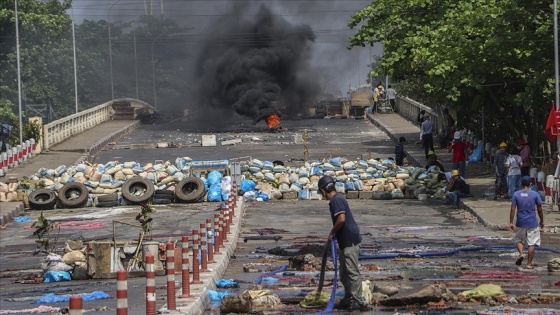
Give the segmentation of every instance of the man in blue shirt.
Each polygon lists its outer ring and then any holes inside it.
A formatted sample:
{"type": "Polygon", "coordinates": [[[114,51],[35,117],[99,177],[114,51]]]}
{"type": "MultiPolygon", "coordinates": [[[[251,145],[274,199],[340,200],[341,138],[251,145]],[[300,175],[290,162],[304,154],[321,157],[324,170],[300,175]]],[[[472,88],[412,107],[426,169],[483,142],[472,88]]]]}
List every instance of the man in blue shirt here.
{"type": "Polygon", "coordinates": [[[336,237],[339,248],[339,259],[340,279],[344,287],[345,294],[338,308],[344,308],[350,310],[361,310],[365,307],[362,301],[362,281],[358,261],[360,250],[361,237],[359,228],[354,219],[346,199],[341,195],[336,192],[334,180],[331,176],[323,176],[318,183],[318,192],[329,201],[329,205],[333,226],[327,239],[331,240],[336,237]]]}
{"type": "Polygon", "coordinates": [[[510,222],[509,229],[515,232],[514,240],[516,244],[519,253],[519,257],[516,261],[516,265],[521,265],[524,258],[523,249],[524,243],[528,246],[527,265],[527,269],[532,269],[537,265],[533,261],[535,246],[540,246],[540,229],[544,228],[542,205],[542,201],[540,195],[535,191],[529,189],[532,181],[530,176],[524,176],[522,179],[522,190],[517,191],[513,194],[510,215],[510,222]],[[535,207],[536,206],[540,222],[537,222],[535,207]],[[514,219],[517,216],[516,222],[514,226],[514,219]]]}

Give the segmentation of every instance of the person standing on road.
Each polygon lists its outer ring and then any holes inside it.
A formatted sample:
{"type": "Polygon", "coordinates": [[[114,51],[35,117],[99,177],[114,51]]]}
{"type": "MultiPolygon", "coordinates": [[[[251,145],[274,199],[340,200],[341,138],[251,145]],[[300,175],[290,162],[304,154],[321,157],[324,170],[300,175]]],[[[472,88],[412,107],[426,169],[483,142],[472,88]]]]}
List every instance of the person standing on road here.
{"type": "Polygon", "coordinates": [[[344,308],[350,310],[361,310],[364,306],[362,299],[362,281],[358,261],[360,250],[360,245],[362,240],[359,228],[355,221],[346,199],[341,195],[336,192],[334,180],[331,176],[323,176],[318,183],[318,192],[329,201],[329,207],[333,225],[327,239],[331,240],[336,237],[339,248],[339,259],[340,279],[344,287],[345,294],[338,308],[344,308]]]}
{"type": "Polygon", "coordinates": [[[462,139],[460,131],[456,131],[453,136],[453,140],[448,148],[448,153],[453,152],[452,157],[452,169],[458,169],[461,177],[465,178],[465,171],[467,152],[467,146],[466,142],[462,139]]]}
{"type": "Polygon", "coordinates": [[[399,138],[399,142],[395,147],[395,160],[397,165],[399,166],[403,166],[404,164],[404,159],[406,156],[406,154],[404,148],[404,143],[406,142],[406,138],[405,137],[401,137],[399,138]]]}
{"type": "Polygon", "coordinates": [[[531,154],[531,150],[527,143],[524,139],[520,139],[518,142],[518,149],[521,150],[519,154],[522,160],[521,171],[521,175],[524,176],[529,176],[530,174],[531,159],[530,158],[531,154]]]}
{"type": "Polygon", "coordinates": [[[517,191],[521,190],[522,187],[521,182],[522,177],[521,172],[522,159],[519,155],[519,151],[516,147],[512,147],[509,155],[506,160],[506,164],[508,185],[508,195],[511,197],[517,191]]]}
{"type": "Polygon", "coordinates": [[[425,119],[421,126],[421,131],[420,131],[422,142],[423,142],[426,159],[427,161],[428,159],[428,153],[431,149],[431,151],[436,151],[434,150],[433,141],[433,135],[434,125],[432,121],[430,119],[430,115],[427,113],[424,114],[424,119],[425,119]]]}
{"type": "Polygon", "coordinates": [[[521,265],[524,258],[524,244],[528,246],[527,264],[526,269],[532,269],[536,266],[533,262],[535,246],[540,246],[540,229],[544,228],[542,205],[542,201],[540,195],[529,188],[532,182],[531,176],[524,176],[521,181],[523,186],[522,190],[515,192],[512,198],[509,229],[515,233],[514,239],[519,255],[515,265],[521,265]],[[536,214],[538,213],[540,223],[537,222],[536,214]],[[514,225],[514,217],[516,217],[516,221],[514,225]],[[535,213],[535,205],[537,209],[535,213]]]}
{"type": "Polygon", "coordinates": [[[397,93],[395,89],[393,89],[391,85],[388,85],[388,87],[386,93],[387,97],[389,100],[392,111],[395,112],[395,102],[397,93]]]}
{"type": "Polygon", "coordinates": [[[499,144],[499,150],[495,157],[495,166],[496,164],[495,171],[496,175],[495,184],[495,191],[494,200],[498,200],[497,199],[499,195],[502,199],[508,190],[507,177],[506,161],[508,157],[507,148],[507,143],[503,142],[499,144]]]}

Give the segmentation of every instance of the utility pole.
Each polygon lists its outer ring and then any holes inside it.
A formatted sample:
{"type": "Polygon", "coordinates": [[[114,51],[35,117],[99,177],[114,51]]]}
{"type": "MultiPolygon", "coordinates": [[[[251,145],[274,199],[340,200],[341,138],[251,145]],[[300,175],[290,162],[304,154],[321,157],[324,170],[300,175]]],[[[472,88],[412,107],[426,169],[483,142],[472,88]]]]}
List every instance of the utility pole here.
{"type": "Polygon", "coordinates": [[[18,5],[17,0],[14,0],[15,8],[15,18],[16,40],[16,48],[17,70],[18,92],[18,100],[19,122],[19,139],[21,145],[23,142],[23,132],[22,111],[22,107],[21,84],[21,80],[20,57],[19,33],[18,5]]]}

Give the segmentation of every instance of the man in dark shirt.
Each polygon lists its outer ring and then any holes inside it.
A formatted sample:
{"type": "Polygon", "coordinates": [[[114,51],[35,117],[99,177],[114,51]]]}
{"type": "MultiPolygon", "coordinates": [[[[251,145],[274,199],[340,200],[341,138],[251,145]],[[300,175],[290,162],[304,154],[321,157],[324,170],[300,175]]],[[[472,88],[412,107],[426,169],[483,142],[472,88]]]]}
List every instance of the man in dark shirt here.
{"type": "Polygon", "coordinates": [[[445,170],[443,164],[438,160],[436,155],[433,151],[429,151],[428,154],[428,162],[425,168],[428,170],[433,166],[435,165],[436,166],[440,169],[441,172],[445,172],[445,170]]]}
{"type": "Polygon", "coordinates": [[[458,208],[458,205],[460,198],[468,197],[470,193],[470,187],[460,176],[459,170],[455,169],[452,172],[452,177],[449,183],[446,188],[446,201],[450,203],[456,207],[454,208],[458,208]]]}
{"type": "Polygon", "coordinates": [[[430,150],[434,152],[433,139],[434,123],[430,120],[430,116],[427,112],[424,116],[425,120],[422,122],[420,130],[421,137],[424,147],[426,157],[426,161],[428,158],[428,153],[430,150]]]}
{"type": "Polygon", "coordinates": [[[399,138],[399,142],[395,147],[395,160],[397,165],[399,166],[403,166],[404,162],[404,157],[405,159],[406,155],[404,148],[404,143],[406,142],[406,138],[405,137],[401,137],[399,138]]]}
{"type": "Polygon", "coordinates": [[[338,308],[344,308],[350,310],[359,310],[363,309],[364,305],[362,301],[362,283],[358,260],[360,251],[361,237],[359,228],[354,219],[346,199],[341,195],[336,192],[333,178],[329,176],[324,176],[319,180],[318,187],[318,192],[329,201],[329,205],[333,226],[327,239],[331,240],[336,237],[339,248],[339,259],[340,279],[344,287],[345,294],[338,308]]]}

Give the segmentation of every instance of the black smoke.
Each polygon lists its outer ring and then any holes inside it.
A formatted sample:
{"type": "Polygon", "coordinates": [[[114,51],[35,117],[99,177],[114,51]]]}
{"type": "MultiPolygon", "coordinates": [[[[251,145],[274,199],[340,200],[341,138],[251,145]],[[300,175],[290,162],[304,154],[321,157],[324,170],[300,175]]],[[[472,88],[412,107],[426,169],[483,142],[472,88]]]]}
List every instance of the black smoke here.
{"type": "Polygon", "coordinates": [[[302,112],[311,104],[318,90],[313,78],[310,74],[308,62],[315,35],[309,25],[293,25],[283,18],[273,14],[267,6],[261,5],[256,15],[243,15],[247,7],[237,6],[228,18],[217,24],[212,29],[213,36],[204,43],[196,64],[197,106],[228,110],[233,109],[237,114],[255,119],[264,112],[278,108],[286,117],[302,112]]]}

